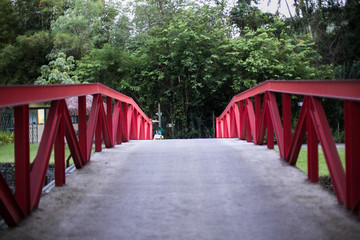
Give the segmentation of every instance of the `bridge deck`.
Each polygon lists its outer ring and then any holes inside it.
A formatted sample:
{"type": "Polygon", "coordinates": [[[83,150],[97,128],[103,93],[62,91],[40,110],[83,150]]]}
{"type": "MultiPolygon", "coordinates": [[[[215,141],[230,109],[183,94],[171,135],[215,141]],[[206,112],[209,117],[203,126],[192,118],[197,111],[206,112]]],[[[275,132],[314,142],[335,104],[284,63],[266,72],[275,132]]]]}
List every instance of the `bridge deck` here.
{"type": "Polygon", "coordinates": [[[0,239],[132,239],[305,239],[360,239],[360,221],[336,202],[336,198],[318,185],[309,183],[305,174],[281,161],[277,153],[266,148],[234,139],[197,139],[191,140],[133,141],[93,155],[90,164],[82,169],[73,172],[67,178],[67,185],[53,190],[42,198],[39,209],[33,212],[32,216],[20,222],[20,226],[13,229],[4,229],[0,231],[0,239]]]}

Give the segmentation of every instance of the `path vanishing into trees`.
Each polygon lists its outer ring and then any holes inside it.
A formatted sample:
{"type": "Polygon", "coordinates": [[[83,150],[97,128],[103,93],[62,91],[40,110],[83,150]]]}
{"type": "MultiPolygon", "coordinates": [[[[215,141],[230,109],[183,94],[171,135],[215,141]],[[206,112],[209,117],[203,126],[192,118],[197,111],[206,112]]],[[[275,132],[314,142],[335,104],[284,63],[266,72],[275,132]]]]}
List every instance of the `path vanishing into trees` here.
{"type": "Polygon", "coordinates": [[[0,230],[0,239],[163,239],[360,239],[360,220],[337,203],[336,197],[317,184],[311,184],[304,173],[298,169],[290,166],[280,159],[278,153],[263,146],[259,146],[235,139],[187,139],[189,140],[132,141],[92,155],[90,164],[69,174],[65,187],[55,189],[43,196],[38,209],[32,212],[32,216],[21,221],[18,227],[0,230]]]}

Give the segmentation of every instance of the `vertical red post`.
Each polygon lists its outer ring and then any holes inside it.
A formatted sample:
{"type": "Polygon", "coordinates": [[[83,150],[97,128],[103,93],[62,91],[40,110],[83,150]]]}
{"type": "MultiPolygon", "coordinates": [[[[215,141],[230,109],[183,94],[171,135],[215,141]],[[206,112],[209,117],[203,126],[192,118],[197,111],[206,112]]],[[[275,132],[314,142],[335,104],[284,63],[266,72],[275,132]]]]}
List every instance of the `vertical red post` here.
{"type": "Polygon", "coordinates": [[[240,101],[239,104],[240,121],[240,137],[239,137],[241,140],[245,140],[245,135],[246,129],[245,125],[246,125],[245,121],[244,106],[243,101],[240,101]]]}
{"type": "Polygon", "coordinates": [[[288,157],[288,155],[291,143],[292,136],[291,133],[292,128],[291,117],[291,95],[289,94],[282,94],[282,100],[283,120],[283,129],[284,149],[284,157],[287,161],[288,157]]]}
{"type": "Polygon", "coordinates": [[[86,96],[79,96],[78,99],[78,131],[79,143],[82,155],[84,160],[83,164],[84,164],[90,159],[90,155],[87,152],[87,125],[86,106],[86,96]]]}
{"type": "Polygon", "coordinates": [[[227,138],[228,137],[227,132],[227,121],[226,117],[227,119],[227,114],[224,114],[223,118],[222,119],[222,132],[223,132],[222,136],[223,138],[227,138]]]}
{"type": "Polygon", "coordinates": [[[219,120],[220,130],[220,136],[221,138],[225,138],[225,128],[224,123],[225,125],[224,116],[223,118],[219,120]]]}
{"type": "Polygon", "coordinates": [[[130,109],[130,113],[129,115],[131,116],[130,125],[128,122],[130,132],[129,136],[131,140],[136,140],[137,134],[137,113],[136,109],[132,106],[130,106],[129,111],[130,109]]]}
{"type": "Polygon", "coordinates": [[[120,102],[117,104],[114,105],[118,108],[119,112],[118,110],[118,120],[117,125],[118,123],[116,137],[116,142],[117,144],[121,144],[122,142],[122,117],[121,104],[120,102]]]}
{"type": "Polygon", "coordinates": [[[106,115],[107,122],[109,133],[109,137],[111,142],[111,146],[112,148],[115,144],[115,143],[113,135],[113,123],[112,125],[113,117],[112,102],[112,98],[107,96],[106,99],[106,104],[107,108],[106,115]]]}
{"type": "MultiPolygon", "coordinates": [[[[64,138],[65,134],[64,127],[64,118],[65,117],[61,116],[59,126],[57,130],[57,133],[54,145],[55,165],[55,186],[61,186],[66,183],[65,182],[65,147],[64,138]]],[[[60,104],[60,110],[58,111],[63,112],[64,108],[63,103],[60,104]]]]}
{"type": "Polygon", "coordinates": [[[150,119],[149,126],[149,140],[153,138],[153,126],[152,119],[150,119]]]}
{"type": "Polygon", "coordinates": [[[267,129],[267,145],[268,149],[274,149],[274,130],[271,118],[269,111],[268,112],[268,113],[266,117],[267,129]]]}
{"type": "Polygon", "coordinates": [[[29,108],[27,104],[22,106],[14,107],[14,116],[15,122],[14,126],[15,154],[15,189],[16,187],[15,197],[20,206],[24,214],[30,214],[31,203],[30,202],[30,164],[29,141],[29,108]]]}
{"type": "Polygon", "coordinates": [[[346,205],[348,209],[359,212],[360,196],[360,146],[359,142],[360,130],[360,104],[359,102],[344,100],[345,120],[345,137],[346,171],[346,205]]]}
{"type": "Polygon", "coordinates": [[[137,128],[136,139],[139,140],[141,139],[142,131],[142,117],[143,116],[139,115],[139,113],[136,113],[136,120],[137,128]]]}
{"type": "Polygon", "coordinates": [[[226,125],[225,131],[225,135],[226,133],[225,137],[227,138],[231,138],[231,116],[229,112],[227,112],[226,114],[226,118],[225,121],[226,119],[225,127],[226,125]]]}
{"type": "Polygon", "coordinates": [[[306,126],[307,126],[307,148],[308,168],[308,177],[311,182],[316,183],[317,183],[319,179],[318,172],[319,172],[318,167],[318,139],[310,113],[311,109],[311,105],[309,100],[308,105],[308,110],[306,126]]]}
{"type": "Polygon", "coordinates": [[[236,130],[236,137],[240,139],[241,134],[240,123],[240,114],[239,107],[238,103],[234,103],[234,118],[236,130]]]}
{"type": "MultiPolygon", "coordinates": [[[[245,110],[244,114],[245,116],[245,120],[246,134],[246,138],[247,142],[251,142],[251,130],[250,119],[248,115],[248,112],[245,110]]],[[[246,110],[247,108],[247,103],[248,105],[247,100],[245,104],[245,108],[246,110]]]]}
{"type": "Polygon", "coordinates": [[[254,97],[255,103],[255,132],[258,133],[260,125],[261,117],[261,95],[259,94],[254,97]]]}
{"type": "Polygon", "coordinates": [[[147,124],[144,118],[144,117],[141,116],[141,139],[144,140],[146,139],[146,126],[147,124]]]}
{"type": "Polygon", "coordinates": [[[128,120],[128,104],[123,102],[121,104],[121,116],[120,120],[122,124],[121,126],[121,130],[122,142],[127,142],[129,141],[128,120]]]}
{"type": "Polygon", "coordinates": [[[149,126],[148,122],[144,119],[143,121],[144,131],[144,138],[145,140],[149,139],[149,131],[148,130],[149,126]]]}
{"type": "MultiPolygon", "coordinates": [[[[97,123],[95,127],[95,152],[101,152],[102,150],[102,117],[100,115],[99,110],[96,117],[98,118],[98,119],[97,123]]],[[[102,104],[102,101],[99,102],[102,104]]],[[[101,99],[101,96],[100,97],[101,99]]]]}
{"type": "Polygon", "coordinates": [[[229,119],[230,125],[229,127],[230,131],[230,138],[235,138],[236,136],[236,130],[235,132],[236,128],[235,121],[234,110],[234,106],[231,106],[229,112],[229,117],[230,121],[229,119]]]}

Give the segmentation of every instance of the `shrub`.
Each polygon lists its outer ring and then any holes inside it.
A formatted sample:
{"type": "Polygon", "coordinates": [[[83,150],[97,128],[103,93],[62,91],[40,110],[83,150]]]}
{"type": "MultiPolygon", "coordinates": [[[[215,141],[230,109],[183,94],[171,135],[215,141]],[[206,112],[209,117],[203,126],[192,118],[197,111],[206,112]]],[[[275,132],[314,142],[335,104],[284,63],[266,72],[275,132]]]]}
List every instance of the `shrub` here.
{"type": "Polygon", "coordinates": [[[0,146],[3,145],[14,143],[14,134],[12,132],[6,131],[0,131],[0,146]]]}

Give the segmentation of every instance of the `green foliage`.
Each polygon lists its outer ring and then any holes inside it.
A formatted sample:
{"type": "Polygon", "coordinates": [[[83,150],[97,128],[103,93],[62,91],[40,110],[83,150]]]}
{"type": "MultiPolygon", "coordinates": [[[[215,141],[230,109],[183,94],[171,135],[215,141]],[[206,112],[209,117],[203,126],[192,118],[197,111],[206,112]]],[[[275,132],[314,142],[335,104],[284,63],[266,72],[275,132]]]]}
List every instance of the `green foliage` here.
{"type": "Polygon", "coordinates": [[[120,47],[109,44],[105,44],[101,49],[94,49],[87,55],[77,62],[77,68],[75,72],[80,81],[96,82],[100,82],[121,92],[134,97],[138,96],[139,89],[136,87],[136,83],[133,80],[134,72],[139,66],[140,62],[132,54],[120,47]]]}
{"type": "Polygon", "coordinates": [[[273,24],[269,24],[265,27],[261,27],[254,31],[246,27],[243,29],[243,36],[231,41],[228,47],[232,50],[227,52],[228,59],[226,64],[230,66],[232,71],[238,73],[234,78],[232,87],[238,92],[249,88],[264,80],[273,79],[289,80],[296,79],[309,79],[322,78],[326,74],[331,75],[327,70],[330,68],[322,65],[323,71],[319,71],[319,67],[317,67],[313,64],[318,62],[321,58],[313,48],[313,43],[307,35],[298,38],[287,34],[285,23],[276,17],[273,24]]]}
{"type": "Polygon", "coordinates": [[[77,77],[73,75],[73,71],[75,66],[74,63],[75,62],[74,57],[71,56],[66,58],[66,54],[62,53],[58,53],[56,60],[50,61],[49,65],[43,65],[41,68],[41,75],[35,82],[35,84],[71,84],[80,83],[77,79],[77,77]]]}
{"type": "MultiPolygon", "coordinates": [[[[242,30],[246,27],[252,30],[256,30],[261,27],[271,23],[273,23],[274,19],[273,15],[269,13],[264,13],[260,11],[257,7],[251,5],[252,0],[249,0],[245,1],[238,1],[237,4],[232,9],[230,13],[231,21],[235,24],[242,30]]],[[[252,2],[256,3],[256,1],[252,2]]]]}
{"type": "MultiPolygon", "coordinates": [[[[0,144],[0,163],[14,163],[15,159],[14,158],[14,144],[12,143],[10,144],[3,145],[1,146],[0,144]]],[[[30,154],[30,159],[31,161],[34,160],[37,154],[39,148],[39,144],[30,144],[29,148],[30,154]]],[[[49,162],[50,164],[54,164],[55,159],[54,156],[54,151],[52,151],[50,157],[49,162]]],[[[67,145],[65,145],[65,155],[66,157],[70,155],[70,151],[67,145]]],[[[72,164],[72,160],[70,160],[70,165],[72,164]]]]}
{"type": "Polygon", "coordinates": [[[359,1],[355,0],[345,1],[321,0],[310,0],[306,1],[300,0],[298,5],[296,7],[297,13],[295,18],[288,23],[293,26],[293,30],[298,32],[299,34],[310,33],[315,43],[315,48],[322,57],[322,63],[328,63],[338,67],[339,70],[336,78],[347,78],[353,74],[352,67],[359,60],[360,52],[360,38],[359,40],[360,30],[359,20],[360,8],[359,1]]]}
{"type": "Polygon", "coordinates": [[[8,144],[14,143],[14,134],[12,132],[6,131],[0,131],[0,146],[8,144]]]}
{"type": "Polygon", "coordinates": [[[0,0],[0,48],[4,47],[4,45],[13,42],[13,41],[16,37],[18,25],[17,27],[17,21],[18,19],[12,6],[10,0],[0,0]]]}
{"type": "Polygon", "coordinates": [[[52,33],[54,36],[54,40],[55,50],[64,52],[75,57],[80,58],[91,51],[92,48],[101,46],[108,41],[109,28],[113,23],[116,14],[115,10],[108,5],[105,7],[104,1],[98,0],[78,0],[73,2],[73,6],[67,10],[64,14],[51,23],[51,29],[52,33]]]}
{"type": "Polygon", "coordinates": [[[8,44],[1,49],[0,50],[0,84],[33,84],[39,75],[41,66],[47,63],[46,56],[51,50],[53,46],[51,34],[47,31],[39,31],[35,33],[27,35],[19,35],[13,44],[8,44]]]}

